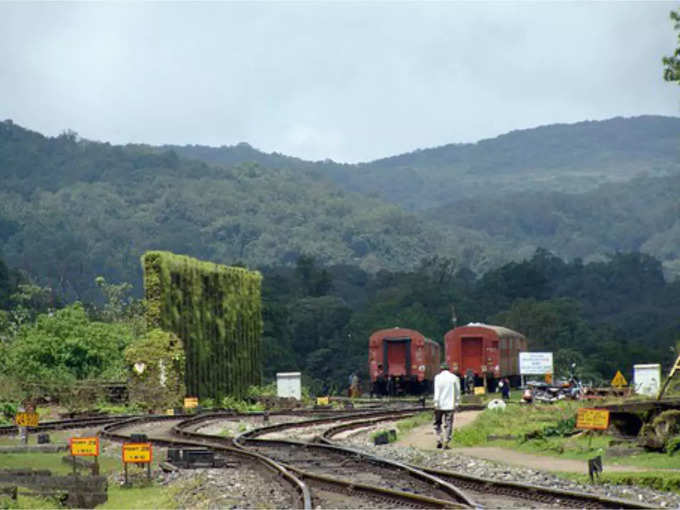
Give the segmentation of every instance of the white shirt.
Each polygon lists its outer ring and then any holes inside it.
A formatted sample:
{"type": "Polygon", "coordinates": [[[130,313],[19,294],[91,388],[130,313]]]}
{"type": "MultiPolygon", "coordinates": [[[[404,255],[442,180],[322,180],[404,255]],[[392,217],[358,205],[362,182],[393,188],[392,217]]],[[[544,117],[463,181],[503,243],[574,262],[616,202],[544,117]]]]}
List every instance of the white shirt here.
{"type": "Polygon", "coordinates": [[[443,370],[434,378],[434,405],[435,409],[448,411],[452,410],[459,405],[461,394],[459,377],[447,370],[443,370]]]}

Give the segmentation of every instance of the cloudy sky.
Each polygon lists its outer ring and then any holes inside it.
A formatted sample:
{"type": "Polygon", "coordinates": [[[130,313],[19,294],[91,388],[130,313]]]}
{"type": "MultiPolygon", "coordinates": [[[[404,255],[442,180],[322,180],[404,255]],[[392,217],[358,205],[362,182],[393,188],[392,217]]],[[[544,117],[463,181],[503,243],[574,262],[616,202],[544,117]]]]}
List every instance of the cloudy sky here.
{"type": "Polygon", "coordinates": [[[645,114],[680,115],[680,87],[662,82],[661,57],[673,52],[676,40],[667,14],[678,2],[597,3],[531,2],[337,2],[177,3],[0,3],[0,117],[52,136],[68,128],[86,138],[117,143],[129,142],[228,145],[244,141],[258,148],[307,158],[362,161],[452,142],[469,142],[536,125],[645,114]]]}

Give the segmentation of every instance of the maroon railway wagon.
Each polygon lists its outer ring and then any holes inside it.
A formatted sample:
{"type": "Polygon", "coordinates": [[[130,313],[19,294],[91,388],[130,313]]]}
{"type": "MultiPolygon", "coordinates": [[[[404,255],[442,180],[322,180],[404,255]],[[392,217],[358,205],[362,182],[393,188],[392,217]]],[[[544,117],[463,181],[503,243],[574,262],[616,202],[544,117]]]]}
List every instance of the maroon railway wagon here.
{"type": "Polygon", "coordinates": [[[494,390],[500,378],[508,378],[513,386],[519,383],[519,352],[527,351],[527,339],[519,333],[508,328],[478,323],[471,323],[466,326],[458,327],[446,333],[445,338],[445,358],[452,371],[465,380],[468,386],[474,376],[474,384],[478,386],[483,384],[490,390],[494,390]]]}
{"type": "Polygon", "coordinates": [[[416,330],[397,328],[375,331],[369,338],[369,374],[371,382],[372,394],[383,395],[418,394],[431,391],[434,377],[438,373],[441,356],[441,349],[439,344],[425,337],[416,330]]]}

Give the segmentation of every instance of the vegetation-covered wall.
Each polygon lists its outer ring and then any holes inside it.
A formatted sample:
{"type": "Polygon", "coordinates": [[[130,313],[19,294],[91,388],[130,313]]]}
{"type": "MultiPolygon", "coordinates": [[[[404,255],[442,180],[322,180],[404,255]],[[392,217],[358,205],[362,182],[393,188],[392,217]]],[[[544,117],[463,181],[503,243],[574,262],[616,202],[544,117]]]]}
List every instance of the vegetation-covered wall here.
{"type": "Polygon", "coordinates": [[[261,301],[261,274],[241,268],[225,266],[163,251],[149,251],[142,257],[145,291],[147,302],[147,322],[150,328],[159,328],[176,333],[183,342],[186,356],[186,368],[185,375],[187,394],[201,398],[212,398],[219,402],[224,395],[244,396],[249,386],[261,383],[261,344],[262,324],[261,301]]]}

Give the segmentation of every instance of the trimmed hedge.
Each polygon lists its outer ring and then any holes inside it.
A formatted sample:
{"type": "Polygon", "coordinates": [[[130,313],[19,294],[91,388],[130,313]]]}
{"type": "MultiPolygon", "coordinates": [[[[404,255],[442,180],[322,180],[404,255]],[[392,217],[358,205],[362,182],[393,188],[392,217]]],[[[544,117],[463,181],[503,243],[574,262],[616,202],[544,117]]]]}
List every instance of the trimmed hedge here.
{"type": "Polygon", "coordinates": [[[161,251],[148,251],[142,257],[147,308],[146,316],[148,327],[174,332],[183,342],[186,358],[185,378],[187,395],[213,399],[219,403],[226,394],[243,398],[249,386],[261,384],[261,345],[262,323],[261,300],[261,276],[258,272],[201,261],[193,258],[161,251]]]}

